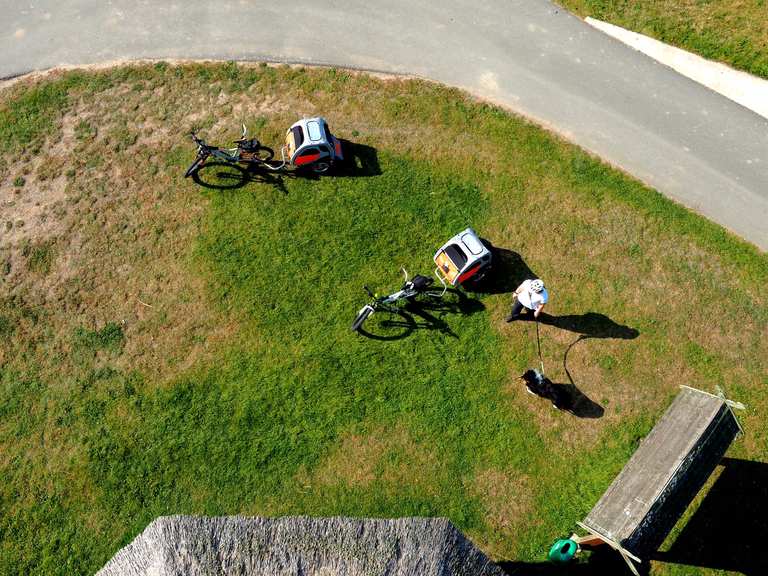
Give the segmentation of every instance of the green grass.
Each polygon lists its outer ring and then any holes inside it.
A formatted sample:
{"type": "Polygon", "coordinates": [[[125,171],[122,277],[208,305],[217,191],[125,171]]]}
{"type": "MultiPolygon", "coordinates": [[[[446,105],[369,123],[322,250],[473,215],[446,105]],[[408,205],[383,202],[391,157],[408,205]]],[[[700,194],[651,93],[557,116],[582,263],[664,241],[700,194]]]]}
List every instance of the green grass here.
{"type": "Polygon", "coordinates": [[[103,328],[96,330],[90,330],[80,327],[75,331],[74,340],[76,347],[87,349],[96,350],[106,349],[116,351],[120,349],[124,341],[124,335],[121,326],[114,322],[109,322],[103,328]]]}
{"type": "Polygon", "coordinates": [[[377,516],[448,515],[494,558],[539,562],[554,538],[568,532],[588,511],[674,396],[680,382],[710,390],[718,383],[750,407],[743,419],[748,434],[731,455],[760,462],[768,458],[765,410],[768,261],[756,249],[542,130],[452,89],[415,81],[383,81],[339,71],[228,65],[130,67],[90,74],[71,73],[0,93],[0,110],[42,114],[48,124],[29,118],[23,132],[4,132],[0,148],[8,173],[30,175],[8,210],[23,209],[27,192],[45,209],[0,249],[0,414],[0,574],[92,574],[158,514],[293,514],[377,516]],[[362,284],[383,291],[399,286],[401,265],[412,273],[429,271],[433,252],[443,241],[469,224],[501,248],[517,251],[551,287],[553,315],[598,313],[640,332],[635,340],[590,338],[574,344],[579,334],[544,325],[541,340],[547,372],[557,382],[565,382],[564,353],[577,386],[606,410],[601,420],[579,420],[525,394],[516,376],[537,361],[532,326],[504,324],[509,294],[471,294],[460,313],[442,314],[396,341],[375,341],[353,335],[348,326],[365,299],[362,284]],[[253,183],[231,190],[204,189],[181,177],[194,152],[184,135],[194,124],[212,141],[231,139],[241,118],[267,144],[277,143],[296,116],[323,112],[336,134],[369,147],[381,170],[354,176],[253,183]],[[41,175],[33,166],[25,141],[36,141],[55,171],[41,175]]]}
{"type": "Polygon", "coordinates": [[[639,1],[615,0],[563,0],[559,3],[583,17],[589,16],[615,24],[699,54],[703,57],[719,61],[761,77],[768,78],[768,4],[763,0],[643,0],[639,1]]]}

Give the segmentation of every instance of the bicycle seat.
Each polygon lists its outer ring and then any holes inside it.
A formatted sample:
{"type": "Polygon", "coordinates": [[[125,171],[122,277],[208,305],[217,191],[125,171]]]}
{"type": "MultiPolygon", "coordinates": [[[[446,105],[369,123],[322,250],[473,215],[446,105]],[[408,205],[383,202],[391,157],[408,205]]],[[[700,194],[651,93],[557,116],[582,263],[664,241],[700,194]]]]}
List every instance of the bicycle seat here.
{"type": "Polygon", "coordinates": [[[433,281],[432,277],[428,277],[418,274],[412,278],[411,282],[415,290],[423,290],[427,288],[432,285],[433,281]]]}
{"type": "Polygon", "coordinates": [[[246,150],[257,150],[261,148],[260,142],[256,139],[240,139],[235,141],[239,148],[246,150]]]}

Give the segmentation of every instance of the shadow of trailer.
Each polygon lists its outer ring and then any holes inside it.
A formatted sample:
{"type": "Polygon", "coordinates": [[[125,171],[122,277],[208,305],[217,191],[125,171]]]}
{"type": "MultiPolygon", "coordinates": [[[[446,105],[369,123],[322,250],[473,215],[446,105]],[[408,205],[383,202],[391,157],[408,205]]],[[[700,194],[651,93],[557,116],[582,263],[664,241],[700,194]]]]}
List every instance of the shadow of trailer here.
{"type": "Polygon", "coordinates": [[[590,534],[574,540],[585,548],[610,546],[622,556],[633,574],[639,575],[638,566],[653,556],[717,466],[730,445],[742,430],[731,408],[743,406],[724,398],[682,385],[681,391],[583,522],[577,524],[590,534]]]}

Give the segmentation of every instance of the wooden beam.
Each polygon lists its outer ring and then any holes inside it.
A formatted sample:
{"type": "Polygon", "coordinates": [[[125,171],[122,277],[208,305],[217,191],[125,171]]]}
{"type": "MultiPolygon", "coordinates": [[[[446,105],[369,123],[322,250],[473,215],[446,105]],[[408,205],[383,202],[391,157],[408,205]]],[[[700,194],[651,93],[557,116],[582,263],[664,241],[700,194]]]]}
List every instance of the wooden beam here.
{"type": "Polygon", "coordinates": [[[634,576],[640,576],[638,571],[633,562],[642,563],[642,561],[631,553],[623,548],[620,544],[601,534],[595,530],[581,522],[577,522],[577,525],[591,534],[595,538],[600,540],[618,552],[622,557],[634,576]]]}
{"type": "Polygon", "coordinates": [[[580,546],[584,546],[592,548],[607,544],[602,537],[595,536],[591,534],[584,536],[578,536],[574,534],[571,538],[574,541],[580,546]]]}

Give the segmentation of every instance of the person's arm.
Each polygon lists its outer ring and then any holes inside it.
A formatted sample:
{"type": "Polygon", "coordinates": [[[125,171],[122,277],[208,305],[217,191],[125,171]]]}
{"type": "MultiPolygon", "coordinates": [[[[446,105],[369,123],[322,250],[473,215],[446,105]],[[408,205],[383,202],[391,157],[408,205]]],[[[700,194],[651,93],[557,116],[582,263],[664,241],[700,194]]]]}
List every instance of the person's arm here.
{"type": "Polygon", "coordinates": [[[516,296],[520,294],[524,289],[524,282],[518,286],[514,292],[515,297],[516,296]]]}
{"type": "Polygon", "coordinates": [[[534,312],[534,317],[537,318],[539,317],[540,313],[544,307],[546,305],[544,304],[540,304],[536,309],[534,312]]]}

